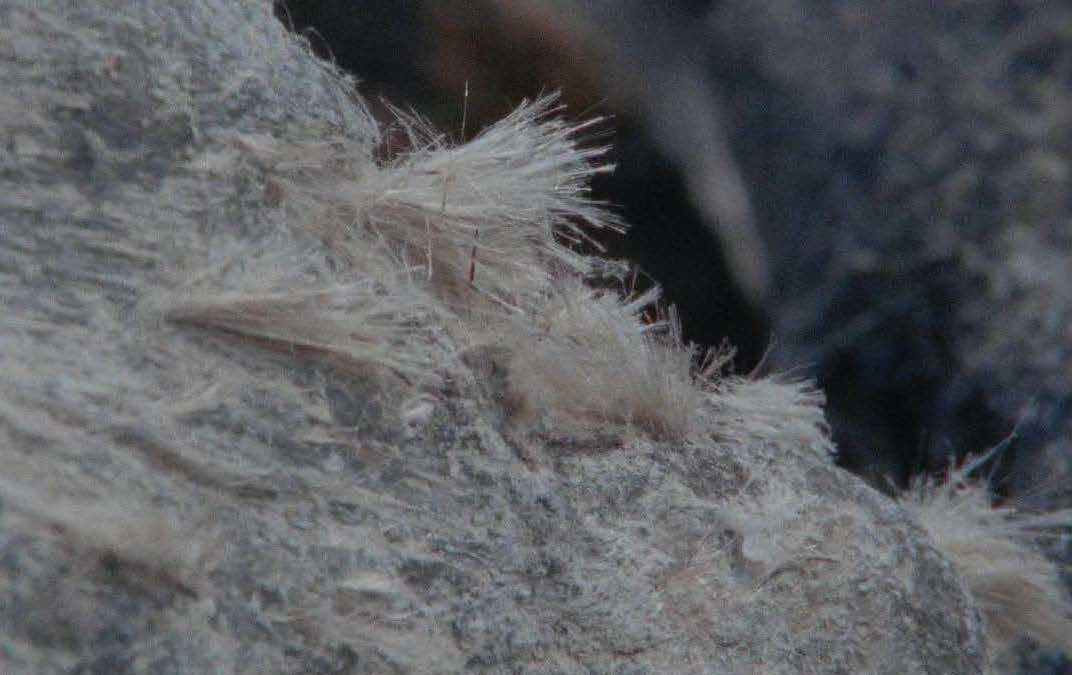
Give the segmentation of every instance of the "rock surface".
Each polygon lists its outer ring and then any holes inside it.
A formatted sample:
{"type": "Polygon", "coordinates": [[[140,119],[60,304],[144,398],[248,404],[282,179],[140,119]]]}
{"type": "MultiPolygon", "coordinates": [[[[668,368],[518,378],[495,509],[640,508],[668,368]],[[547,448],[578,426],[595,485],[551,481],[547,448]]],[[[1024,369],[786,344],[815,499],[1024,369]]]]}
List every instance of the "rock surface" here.
{"type": "Polygon", "coordinates": [[[194,288],[223,295],[260,266],[292,270],[295,285],[328,272],[308,266],[323,242],[296,230],[272,177],[231,142],[237,132],[293,139],[344,137],[374,157],[376,130],[345,82],[313,59],[256,0],[66,2],[49,0],[0,4],[0,257],[0,668],[9,673],[756,673],[978,673],[986,660],[977,613],[959,578],[898,506],[826,461],[829,441],[789,384],[748,380],[709,397],[705,430],[675,441],[546,438],[519,430],[510,415],[504,362],[495,350],[459,346],[455,336],[430,320],[418,327],[438,377],[421,379],[261,343],[162,319],[159,307],[194,288]]]}

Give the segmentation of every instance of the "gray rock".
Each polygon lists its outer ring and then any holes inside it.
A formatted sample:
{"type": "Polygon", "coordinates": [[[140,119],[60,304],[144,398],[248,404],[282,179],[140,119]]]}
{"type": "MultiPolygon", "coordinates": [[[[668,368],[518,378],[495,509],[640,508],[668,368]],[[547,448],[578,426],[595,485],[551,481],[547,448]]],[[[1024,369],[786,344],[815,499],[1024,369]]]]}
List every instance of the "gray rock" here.
{"type": "Polygon", "coordinates": [[[509,397],[494,350],[464,348],[430,319],[416,329],[437,377],[421,378],[252,341],[160,317],[160,305],[191,291],[224,294],[259,268],[269,267],[294,286],[330,273],[315,237],[294,230],[269,172],[234,146],[236,132],[288,139],[344,138],[373,155],[375,129],[345,83],[289,37],[260,0],[212,0],[79,3],[47,0],[0,4],[0,299],[0,667],[10,673],[755,673],[978,673],[986,661],[977,611],[958,577],[900,508],[825,460],[828,439],[806,411],[781,406],[795,389],[769,382],[739,382],[708,401],[706,432],[662,443],[632,436],[588,445],[518,429],[503,404],[509,397]]]}

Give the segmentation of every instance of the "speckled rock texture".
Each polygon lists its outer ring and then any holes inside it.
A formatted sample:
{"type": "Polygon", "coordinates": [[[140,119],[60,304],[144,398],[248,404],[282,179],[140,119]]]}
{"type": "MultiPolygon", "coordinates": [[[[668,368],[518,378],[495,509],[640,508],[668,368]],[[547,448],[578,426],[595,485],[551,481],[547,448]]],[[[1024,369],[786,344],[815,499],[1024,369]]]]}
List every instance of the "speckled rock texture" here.
{"type": "Polygon", "coordinates": [[[416,326],[437,376],[414,379],[383,368],[333,361],[163,319],[157,307],[193,286],[223,293],[258,264],[295,268],[294,283],[308,282],[302,267],[323,242],[296,230],[271,176],[232,143],[235,133],[298,139],[345,137],[373,158],[375,130],[347,83],[311,57],[257,0],[63,2],[43,0],[0,3],[0,450],[0,671],[7,673],[889,673],[979,674],[986,658],[977,612],[956,574],[899,507],[828,461],[829,441],[820,426],[799,423],[788,384],[740,382],[731,396],[710,395],[703,427],[678,440],[551,438],[519,429],[509,410],[507,363],[496,350],[466,347],[432,318],[416,326]]]}

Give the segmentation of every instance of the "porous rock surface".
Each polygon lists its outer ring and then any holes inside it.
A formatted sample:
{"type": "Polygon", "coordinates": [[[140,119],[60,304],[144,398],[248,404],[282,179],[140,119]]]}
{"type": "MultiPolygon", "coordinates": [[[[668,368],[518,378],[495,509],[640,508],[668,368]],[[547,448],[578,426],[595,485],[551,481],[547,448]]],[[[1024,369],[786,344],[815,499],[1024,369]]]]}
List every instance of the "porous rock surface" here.
{"type": "Polygon", "coordinates": [[[328,133],[371,142],[372,126],[343,83],[304,51],[257,0],[19,2],[0,6],[0,298],[0,670],[6,673],[493,673],[978,673],[985,660],[976,611],[955,574],[895,504],[829,464],[822,432],[803,433],[767,404],[758,383],[754,409],[709,404],[716,431],[675,442],[544,442],[513,427],[505,405],[503,362],[493,350],[455,349],[450,335],[428,325],[427,349],[438,360],[438,377],[417,382],[379,368],[346,367],[162,320],[156,306],[194,283],[227,289],[228,275],[268,250],[277,264],[302,265],[302,253],[319,245],[292,232],[270,181],[228,143],[235,132],[306,138],[328,133]]]}

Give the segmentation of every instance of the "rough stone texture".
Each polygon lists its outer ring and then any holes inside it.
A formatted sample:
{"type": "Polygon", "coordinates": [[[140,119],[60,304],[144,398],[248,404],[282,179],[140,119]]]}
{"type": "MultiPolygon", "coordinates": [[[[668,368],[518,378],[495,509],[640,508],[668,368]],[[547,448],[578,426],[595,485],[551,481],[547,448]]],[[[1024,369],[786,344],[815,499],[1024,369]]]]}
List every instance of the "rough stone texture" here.
{"type": "Polygon", "coordinates": [[[290,139],[342,135],[373,151],[371,124],[341,81],[303,52],[258,0],[0,3],[0,299],[0,670],[6,673],[499,673],[978,673],[985,663],[977,615],[958,578],[896,505],[824,460],[825,438],[801,433],[757,392],[755,409],[725,410],[713,398],[709,413],[724,429],[673,443],[550,444],[511,428],[504,406],[502,367],[493,351],[453,349],[450,336],[428,325],[427,348],[440,365],[439,377],[417,382],[379,369],[348,368],[159,319],[158,304],[194,285],[222,290],[258,264],[303,267],[303,254],[319,244],[294,232],[269,178],[229,143],[235,131],[290,139]]]}

